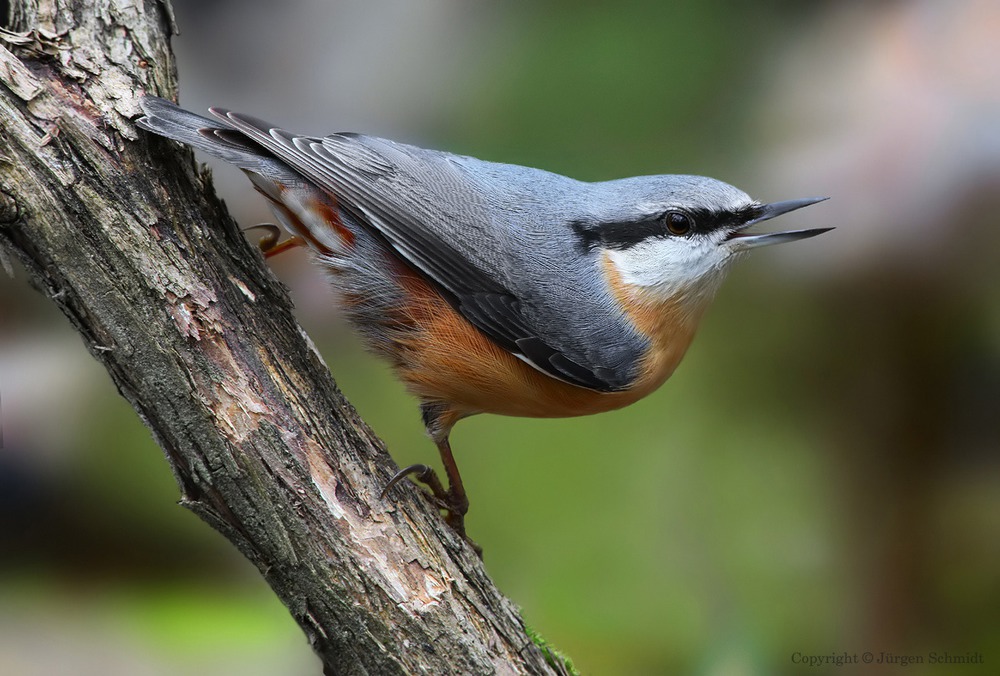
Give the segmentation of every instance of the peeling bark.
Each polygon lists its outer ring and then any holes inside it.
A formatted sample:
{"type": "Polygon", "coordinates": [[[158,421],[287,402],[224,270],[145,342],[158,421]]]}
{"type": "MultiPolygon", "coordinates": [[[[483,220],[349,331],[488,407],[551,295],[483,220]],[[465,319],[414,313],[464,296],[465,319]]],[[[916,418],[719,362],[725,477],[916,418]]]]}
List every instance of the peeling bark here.
{"type": "Polygon", "coordinates": [[[0,249],[22,261],[34,286],[58,305],[152,432],[171,464],[185,505],[228,538],[256,566],[299,623],[330,674],[566,673],[531,641],[515,606],[497,591],[474,552],[448,529],[433,508],[410,487],[392,504],[378,500],[378,491],[396,469],[383,447],[340,394],[318,353],[291,315],[288,297],[238,230],[188,150],[137,131],[131,121],[140,114],[137,99],[143,91],[168,96],[176,91],[176,73],[168,41],[174,29],[168,0],[25,0],[13,3],[11,20],[0,38],[0,249]]]}

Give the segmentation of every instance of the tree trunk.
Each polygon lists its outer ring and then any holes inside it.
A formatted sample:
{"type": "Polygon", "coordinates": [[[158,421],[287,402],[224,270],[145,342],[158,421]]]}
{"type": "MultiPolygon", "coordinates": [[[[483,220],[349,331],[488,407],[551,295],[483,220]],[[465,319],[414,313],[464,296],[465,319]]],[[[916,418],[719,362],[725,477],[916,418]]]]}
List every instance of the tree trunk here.
{"type": "Polygon", "coordinates": [[[13,3],[9,32],[0,35],[0,253],[10,252],[24,264],[33,285],[61,308],[162,446],[182,492],[181,502],[224,535],[252,561],[301,626],[329,673],[363,674],[430,673],[565,673],[564,666],[530,640],[516,607],[497,591],[474,553],[412,487],[399,491],[393,502],[379,500],[378,493],[395,468],[383,447],[338,391],[319,354],[292,317],[288,296],[244,239],[188,150],[138,131],[130,120],[139,115],[138,97],[143,91],[171,97],[176,91],[176,71],[167,40],[174,29],[168,0],[24,0],[13,3]]]}

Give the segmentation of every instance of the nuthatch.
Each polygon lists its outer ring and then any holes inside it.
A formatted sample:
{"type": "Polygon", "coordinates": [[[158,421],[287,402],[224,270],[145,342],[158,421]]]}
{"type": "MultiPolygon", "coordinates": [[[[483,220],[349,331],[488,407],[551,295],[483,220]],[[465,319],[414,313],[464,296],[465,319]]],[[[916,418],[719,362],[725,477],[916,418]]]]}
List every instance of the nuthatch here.
{"type": "Polygon", "coordinates": [[[398,472],[385,489],[412,473],[429,485],[452,526],[463,536],[468,500],[447,438],[457,420],[479,413],[537,417],[579,416],[621,408],[651,393],[671,375],[690,344],[699,321],[731,262],[748,249],[812,237],[830,228],[754,234],[745,231],[750,226],[825,199],[816,197],[762,205],[731,185],[706,177],[679,175],[642,176],[591,184],[533,168],[489,162],[352,133],[337,133],[321,138],[290,133],[253,117],[213,107],[214,120],[190,113],[163,99],[146,96],[138,126],[189,145],[243,169],[295,243],[307,244],[343,299],[345,312],[371,350],[388,359],[420,403],[425,427],[438,448],[451,486],[446,490],[427,466],[415,465],[398,472]]]}

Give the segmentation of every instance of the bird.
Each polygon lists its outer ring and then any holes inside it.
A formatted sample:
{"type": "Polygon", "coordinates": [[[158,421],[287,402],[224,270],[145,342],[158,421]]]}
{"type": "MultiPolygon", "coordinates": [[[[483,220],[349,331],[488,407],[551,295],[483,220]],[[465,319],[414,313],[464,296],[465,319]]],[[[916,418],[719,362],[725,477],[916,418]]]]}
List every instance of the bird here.
{"type": "Polygon", "coordinates": [[[137,127],[187,145],[242,169],[291,237],[278,245],[276,233],[260,241],[265,257],[298,245],[307,247],[340,296],[343,311],[369,350],[388,360],[409,391],[419,400],[423,424],[440,454],[449,487],[424,463],[405,467],[389,480],[380,497],[409,475],[423,482],[451,528],[476,547],[464,530],[469,501],[448,439],[454,424],[465,418],[482,413],[543,418],[581,416],[622,408],[654,392],[673,373],[691,343],[700,320],[731,264],[750,249],[813,237],[833,228],[756,233],[749,227],[827,199],[819,197],[762,203],[731,185],[709,177],[667,174],[587,182],[539,169],[487,161],[351,132],[314,136],[293,133],[252,116],[213,107],[209,118],[186,110],[165,99],[144,94],[137,127]]]}

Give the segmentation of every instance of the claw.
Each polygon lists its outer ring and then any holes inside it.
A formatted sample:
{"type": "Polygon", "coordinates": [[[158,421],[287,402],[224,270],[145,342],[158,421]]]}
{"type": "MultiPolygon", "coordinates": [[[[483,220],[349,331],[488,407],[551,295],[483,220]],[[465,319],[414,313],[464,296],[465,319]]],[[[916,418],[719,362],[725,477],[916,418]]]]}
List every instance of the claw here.
{"type": "Polygon", "coordinates": [[[246,234],[252,230],[264,230],[267,232],[258,240],[257,244],[261,251],[265,253],[276,246],[280,238],[282,231],[278,225],[267,223],[256,224],[258,225],[249,226],[242,231],[246,234]]]}
{"type": "Polygon", "coordinates": [[[301,237],[293,236],[279,243],[279,241],[282,231],[280,227],[276,225],[268,223],[262,223],[244,229],[243,232],[249,232],[250,230],[259,229],[266,230],[266,234],[261,237],[257,243],[259,249],[264,255],[266,259],[295,247],[304,245],[305,241],[301,237]]]}
{"type": "Polygon", "coordinates": [[[447,492],[444,488],[433,469],[426,465],[417,463],[404,468],[397,472],[389,481],[380,493],[380,499],[384,499],[390,490],[401,481],[408,476],[412,474],[416,474],[416,479],[427,485],[431,490],[435,498],[439,500],[445,501],[447,497],[447,492]]]}
{"type": "Polygon", "coordinates": [[[468,500],[463,490],[457,491],[454,484],[449,490],[445,490],[434,469],[426,465],[417,463],[404,468],[397,472],[389,481],[380,493],[380,499],[384,499],[390,490],[408,476],[414,475],[416,479],[426,485],[430,490],[429,498],[433,500],[437,507],[447,512],[445,519],[449,526],[463,539],[471,545],[478,556],[482,558],[482,548],[467,536],[464,525],[464,517],[468,510],[468,500]]]}

